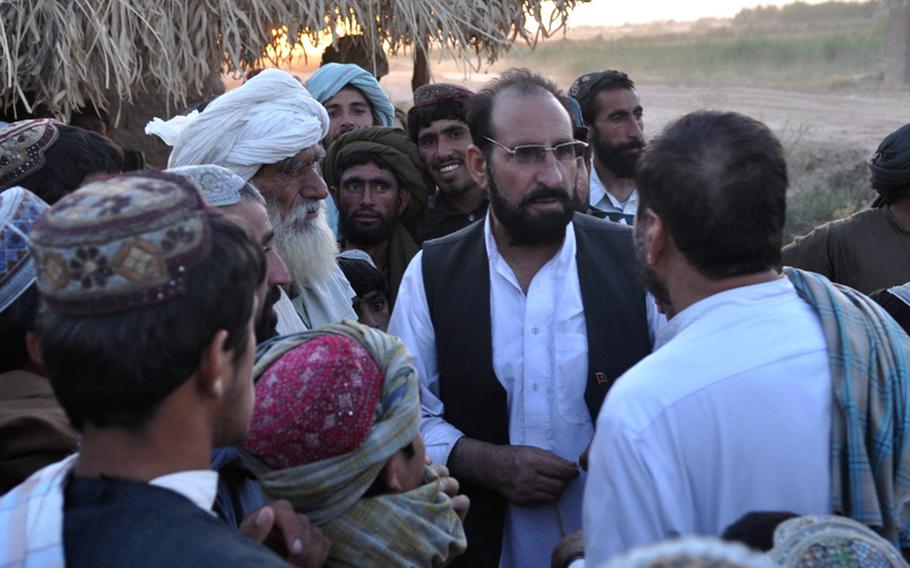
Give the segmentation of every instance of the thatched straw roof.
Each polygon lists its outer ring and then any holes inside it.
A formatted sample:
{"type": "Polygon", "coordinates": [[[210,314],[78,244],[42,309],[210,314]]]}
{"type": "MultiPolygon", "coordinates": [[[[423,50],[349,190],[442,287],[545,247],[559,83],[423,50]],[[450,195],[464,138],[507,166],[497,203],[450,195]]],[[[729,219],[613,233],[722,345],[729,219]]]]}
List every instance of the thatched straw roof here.
{"type": "Polygon", "coordinates": [[[185,104],[188,94],[201,92],[206,81],[219,69],[236,73],[255,67],[274,39],[273,30],[285,25],[291,38],[309,37],[315,41],[322,32],[358,28],[358,23],[375,22],[373,26],[362,25],[363,34],[393,54],[408,46],[430,45],[457,59],[494,60],[517,39],[530,43],[563,27],[569,11],[581,0],[556,0],[551,18],[542,14],[542,0],[46,0],[9,0],[0,2],[0,104],[7,108],[19,103],[44,103],[52,113],[61,114],[93,101],[102,104],[111,93],[128,102],[133,94],[154,89],[178,104],[185,104]]]}

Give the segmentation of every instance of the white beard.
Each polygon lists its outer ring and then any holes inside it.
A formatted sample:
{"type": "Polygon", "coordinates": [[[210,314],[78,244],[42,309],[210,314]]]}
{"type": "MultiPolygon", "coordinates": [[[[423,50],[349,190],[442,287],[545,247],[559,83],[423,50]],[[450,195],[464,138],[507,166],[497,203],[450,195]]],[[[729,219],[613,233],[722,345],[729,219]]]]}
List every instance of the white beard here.
{"type": "Polygon", "coordinates": [[[321,200],[299,206],[282,218],[275,203],[269,202],[267,206],[269,217],[275,233],[274,243],[280,255],[287,265],[290,273],[295,284],[305,287],[310,283],[325,282],[335,265],[338,246],[333,232],[328,224],[325,205],[321,200]],[[315,208],[319,211],[318,216],[308,220],[305,216],[315,208]]]}

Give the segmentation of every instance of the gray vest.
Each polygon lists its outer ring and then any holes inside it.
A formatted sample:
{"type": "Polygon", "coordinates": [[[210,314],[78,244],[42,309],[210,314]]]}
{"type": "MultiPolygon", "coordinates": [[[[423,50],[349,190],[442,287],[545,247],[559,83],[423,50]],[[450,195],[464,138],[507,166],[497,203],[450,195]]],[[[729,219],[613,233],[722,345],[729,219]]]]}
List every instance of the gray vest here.
{"type": "MultiPolygon", "coordinates": [[[[445,419],[471,438],[495,444],[509,444],[509,417],[506,393],[493,371],[489,269],[482,220],[450,235],[424,243],[422,266],[428,306],[435,333],[441,399],[445,406],[445,419]]],[[[577,244],[576,256],[588,341],[588,379],[585,392],[585,401],[594,422],[607,391],[615,379],[650,352],[650,345],[644,291],[638,279],[631,228],[577,213],[572,220],[577,244]]],[[[451,566],[498,566],[506,501],[501,495],[463,482],[461,490],[471,498],[472,506],[465,525],[469,545],[467,552],[451,566]]]]}

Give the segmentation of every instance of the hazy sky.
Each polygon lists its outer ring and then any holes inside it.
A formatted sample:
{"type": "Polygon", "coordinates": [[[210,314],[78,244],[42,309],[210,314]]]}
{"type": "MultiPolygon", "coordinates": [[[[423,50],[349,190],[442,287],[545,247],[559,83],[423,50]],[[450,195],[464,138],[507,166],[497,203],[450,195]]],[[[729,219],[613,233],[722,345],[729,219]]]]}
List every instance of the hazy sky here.
{"type": "MultiPolygon", "coordinates": [[[[569,23],[572,27],[588,25],[599,26],[612,26],[627,23],[641,23],[665,20],[690,21],[705,17],[733,17],[741,8],[762,5],[781,5],[793,2],[793,0],[660,0],[592,0],[591,2],[579,4],[571,15],[569,23]]],[[[807,0],[808,3],[818,3],[823,0],[807,0]]]]}

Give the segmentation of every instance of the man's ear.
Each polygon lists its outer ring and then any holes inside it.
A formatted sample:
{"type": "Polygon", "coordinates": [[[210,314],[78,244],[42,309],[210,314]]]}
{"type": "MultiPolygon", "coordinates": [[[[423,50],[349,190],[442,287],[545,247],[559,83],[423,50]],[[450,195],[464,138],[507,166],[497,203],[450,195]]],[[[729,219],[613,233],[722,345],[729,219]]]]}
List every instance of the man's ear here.
{"type": "Polygon", "coordinates": [[[227,370],[229,358],[233,356],[233,351],[225,351],[224,346],[229,334],[226,330],[218,330],[203,352],[195,376],[200,391],[205,397],[218,398],[224,395],[227,385],[224,376],[227,370]]]}
{"type": "Polygon", "coordinates": [[[37,365],[43,366],[40,350],[39,337],[34,331],[26,331],[25,341],[26,349],[28,353],[30,360],[37,365]]]}
{"type": "Polygon", "coordinates": [[[337,208],[338,200],[338,189],[333,186],[329,186],[328,190],[337,208]]]}
{"type": "Polygon", "coordinates": [[[467,148],[465,155],[465,163],[473,180],[484,190],[488,189],[488,183],[486,171],[486,161],[482,150],[477,146],[473,144],[467,148]]]}
{"type": "Polygon", "coordinates": [[[399,451],[394,454],[380,472],[379,478],[383,485],[392,493],[400,493],[402,490],[402,485],[400,480],[401,472],[403,465],[403,452],[399,451]]]}
{"type": "Polygon", "coordinates": [[[412,198],[412,193],[407,189],[401,188],[399,192],[398,202],[399,208],[399,214],[404,214],[407,210],[411,202],[412,198]]]}
{"type": "Polygon", "coordinates": [[[643,223],[645,259],[649,265],[653,266],[659,262],[666,256],[671,242],[671,238],[668,230],[662,219],[652,210],[649,208],[645,210],[643,219],[636,219],[636,223],[643,223]]]}

